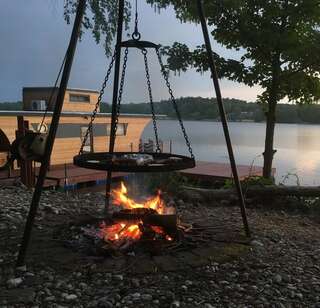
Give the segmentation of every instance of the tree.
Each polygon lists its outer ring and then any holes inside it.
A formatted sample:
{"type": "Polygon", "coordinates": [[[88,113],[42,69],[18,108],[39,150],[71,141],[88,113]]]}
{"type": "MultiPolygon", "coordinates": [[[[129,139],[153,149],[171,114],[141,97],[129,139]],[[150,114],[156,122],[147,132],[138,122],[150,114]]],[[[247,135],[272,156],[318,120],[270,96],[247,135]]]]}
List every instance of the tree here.
{"type": "MultiPolygon", "coordinates": [[[[220,76],[243,83],[249,86],[258,85],[262,87],[264,91],[258,98],[259,102],[265,105],[266,127],[263,176],[270,178],[275,150],[273,149],[276,118],[276,108],[279,101],[285,98],[296,103],[310,103],[320,99],[320,81],[319,77],[320,65],[320,4],[318,0],[246,0],[205,0],[204,4],[209,26],[213,27],[211,34],[216,41],[229,49],[233,49],[242,55],[240,60],[226,59],[214,54],[220,76]]],[[[171,47],[166,49],[166,53],[169,57],[168,64],[172,70],[185,70],[192,65],[200,71],[207,71],[204,46],[200,46],[195,50],[191,51],[185,44],[176,43],[171,47]]],[[[158,1],[154,0],[149,0],[149,2],[163,9],[172,3],[178,18],[183,21],[197,21],[197,12],[195,6],[195,1],[167,0],[158,1]]]]}
{"type": "MultiPolygon", "coordinates": [[[[234,59],[225,59],[217,54],[213,55],[215,59],[220,77],[224,77],[251,86],[258,85],[263,88],[263,92],[257,99],[262,104],[265,111],[266,123],[263,175],[267,178],[271,177],[272,164],[275,151],[273,147],[277,105],[279,101],[285,98],[289,101],[300,103],[311,103],[320,99],[320,84],[319,80],[320,60],[320,4],[318,0],[204,0],[205,10],[208,23],[213,29],[211,33],[215,40],[227,48],[235,50],[240,56],[240,60],[234,59]]],[[[170,47],[164,48],[163,52],[168,56],[168,68],[177,71],[184,71],[192,66],[202,73],[208,69],[204,45],[192,50],[182,43],[175,43],[170,47]]],[[[182,0],[146,0],[152,5],[160,9],[173,5],[177,18],[184,22],[189,21],[198,22],[196,6],[196,1],[182,0]]],[[[97,2],[101,7],[115,1],[107,0],[91,0],[90,4],[97,2]]],[[[101,24],[101,19],[96,19],[96,23],[101,24]]],[[[92,28],[99,32],[99,26],[92,28]]],[[[77,0],[67,0],[72,3],[77,0]]]]}
{"type": "MultiPolygon", "coordinates": [[[[84,15],[83,20],[83,25],[84,29],[91,30],[94,38],[97,44],[101,43],[101,36],[105,37],[104,38],[103,44],[107,56],[110,56],[112,52],[112,43],[116,33],[118,12],[117,1],[113,0],[87,0],[87,8],[84,15]]],[[[71,16],[73,16],[76,12],[78,0],[64,0],[64,17],[67,23],[69,24],[71,20],[71,16]]],[[[124,17],[126,28],[127,29],[131,14],[130,15],[131,9],[130,1],[125,0],[125,4],[124,17]]]]}

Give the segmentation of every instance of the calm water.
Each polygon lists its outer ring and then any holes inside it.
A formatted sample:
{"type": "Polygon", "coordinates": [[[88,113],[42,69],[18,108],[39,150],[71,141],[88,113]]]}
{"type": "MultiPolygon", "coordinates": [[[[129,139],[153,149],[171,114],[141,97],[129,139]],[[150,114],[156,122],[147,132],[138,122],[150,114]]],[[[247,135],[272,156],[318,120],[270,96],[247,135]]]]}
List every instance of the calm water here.
{"type": "MultiPolygon", "coordinates": [[[[277,124],[276,128],[274,149],[278,149],[274,159],[274,166],[276,169],[276,178],[277,182],[283,182],[286,184],[297,184],[296,174],[301,185],[320,185],[320,125],[277,124]]],[[[196,159],[215,162],[228,162],[228,156],[221,123],[215,122],[185,121],[185,126],[192,144],[196,159]]],[[[263,166],[262,154],[264,147],[265,123],[234,122],[229,124],[230,132],[234,147],[234,151],[237,163],[250,165],[254,161],[255,165],[263,166]]],[[[160,138],[165,141],[172,140],[172,148],[174,153],[186,154],[187,151],[181,131],[176,121],[168,120],[158,120],[160,138]]],[[[143,138],[153,138],[153,132],[151,122],[146,128],[143,134],[143,138]]]]}

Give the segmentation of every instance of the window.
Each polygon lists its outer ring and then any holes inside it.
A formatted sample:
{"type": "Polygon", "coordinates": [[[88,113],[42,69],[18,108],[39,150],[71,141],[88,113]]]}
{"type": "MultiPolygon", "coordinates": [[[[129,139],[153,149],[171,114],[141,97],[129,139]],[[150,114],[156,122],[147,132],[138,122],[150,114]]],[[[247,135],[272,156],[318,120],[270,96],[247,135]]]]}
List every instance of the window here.
{"type": "Polygon", "coordinates": [[[47,104],[45,100],[35,100],[31,101],[31,110],[36,111],[42,111],[46,110],[47,104]]]}
{"type": "MultiPolygon", "coordinates": [[[[91,132],[89,132],[89,135],[87,139],[83,148],[83,151],[86,152],[92,152],[93,150],[93,137],[91,132]]],[[[80,127],[80,135],[81,143],[82,143],[86,134],[88,127],[86,126],[84,127],[80,127]]]]}
{"type": "Polygon", "coordinates": [[[89,103],[90,103],[90,95],[86,95],[74,94],[69,94],[69,101],[72,102],[89,103]]]}
{"type": "MultiPolygon", "coordinates": [[[[116,135],[119,136],[125,136],[127,133],[128,123],[118,123],[117,128],[116,135]]],[[[110,136],[111,130],[111,124],[107,124],[107,136],[110,136]]]]}

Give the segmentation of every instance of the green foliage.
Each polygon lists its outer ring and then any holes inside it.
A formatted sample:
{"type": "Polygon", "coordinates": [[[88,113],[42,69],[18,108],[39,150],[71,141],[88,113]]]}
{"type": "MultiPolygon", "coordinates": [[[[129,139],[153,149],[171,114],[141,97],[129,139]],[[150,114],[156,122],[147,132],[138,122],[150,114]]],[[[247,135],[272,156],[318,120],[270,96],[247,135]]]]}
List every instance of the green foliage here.
{"type": "MultiPolygon", "coordinates": [[[[177,103],[181,112],[183,119],[192,120],[219,120],[219,114],[216,99],[212,99],[197,97],[186,97],[177,99],[177,103]]],[[[276,113],[277,122],[282,123],[311,123],[320,124],[320,105],[305,105],[279,104],[276,113]]],[[[265,121],[265,116],[264,105],[253,103],[249,103],[241,100],[225,98],[224,101],[225,108],[229,121],[248,121],[261,122],[265,121]]],[[[121,109],[121,113],[142,114],[150,114],[150,103],[131,103],[129,104],[122,104],[121,109]]],[[[156,113],[159,114],[165,115],[171,118],[175,118],[176,117],[170,101],[163,100],[159,102],[154,102],[156,113]]],[[[111,112],[111,105],[103,103],[101,107],[101,112],[111,112]]]]}
{"type": "Polygon", "coordinates": [[[182,185],[189,183],[187,178],[178,173],[172,172],[163,172],[161,173],[152,173],[144,174],[143,177],[144,177],[143,182],[146,183],[147,187],[146,187],[148,191],[156,192],[159,188],[161,191],[174,194],[178,193],[182,185]]]}
{"type": "MultiPolygon", "coordinates": [[[[261,177],[262,176],[249,176],[241,182],[242,187],[247,188],[250,186],[261,186],[274,185],[274,183],[273,179],[261,177]]],[[[233,179],[227,179],[224,184],[223,188],[227,189],[234,188],[235,186],[233,179]]]]}
{"type": "Polygon", "coordinates": [[[0,110],[5,110],[9,111],[14,110],[14,111],[18,110],[22,110],[22,102],[20,101],[16,102],[0,102],[0,110]]]}
{"type": "MultiPolygon", "coordinates": [[[[82,26],[87,30],[91,30],[91,31],[96,42],[98,45],[102,41],[105,49],[106,55],[111,55],[113,49],[112,45],[116,32],[117,27],[118,7],[118,1],[110,0],[87,0],[87,8],[84,16],[82,26]],[[103,39],[100,38],[103,36],[103,39]]],[[[64,17],[68,25],[71,21],[71,17],[75,14],[78,2],[77,0],[64,0],[64,17]]],[[[130,1],[126,0],[125,5],[124,17],[126,29],[128,29],[128,24],[130,20],[131,10],[131,6],[130,1]]]]}

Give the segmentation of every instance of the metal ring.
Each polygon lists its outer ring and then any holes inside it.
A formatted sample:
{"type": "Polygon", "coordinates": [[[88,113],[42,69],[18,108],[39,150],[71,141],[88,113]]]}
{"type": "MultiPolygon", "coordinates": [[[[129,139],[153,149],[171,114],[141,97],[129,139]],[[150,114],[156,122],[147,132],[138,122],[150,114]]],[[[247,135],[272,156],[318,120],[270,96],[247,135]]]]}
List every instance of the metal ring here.
{"type": "Polygon", "coordinates": [[[195,159],[181,155],[166,153],[161,153],[153,152],[155,153],[143,152],[116,152],[112,153],[106,152],[98,152],[92,153],[82,154],[75,156],[73,160],[75,165],[84,168],[99,170],[127,172],[160,172],[180,170],[187,169],[195,167],[195,159]]]}
{"type": "Polygon", "coordinates": [[[141,34],[138,32],[134,32],[132,35],[132,39],[137,41],[141,39],[141,34]]]}

